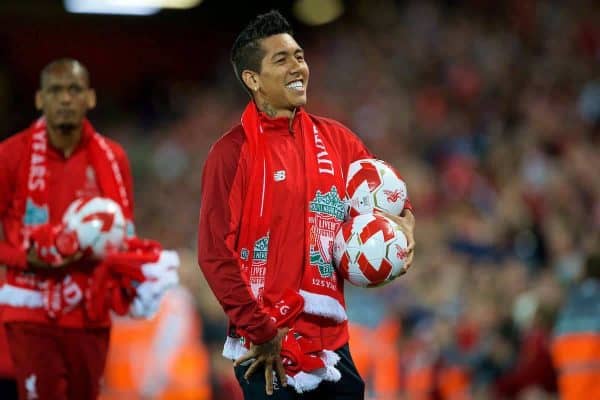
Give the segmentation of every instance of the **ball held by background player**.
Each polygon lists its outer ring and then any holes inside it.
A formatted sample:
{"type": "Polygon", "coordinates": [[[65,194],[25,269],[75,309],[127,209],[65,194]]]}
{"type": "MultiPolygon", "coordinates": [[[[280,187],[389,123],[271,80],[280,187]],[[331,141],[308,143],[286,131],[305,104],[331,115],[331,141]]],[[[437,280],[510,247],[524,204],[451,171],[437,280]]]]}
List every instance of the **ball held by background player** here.
{"type": "Polygon", "coordinates": [[[65,230],[75,232],[79,243],[79,249],[85,252],[89,252],[100,259],[110,252],[116,251],[121,247],[126,236],[126,222],[120,205],[111,199],[102,197],[90,197],[92,198],[79,199],[75,200],[68,208],[63,217],[63,223],[65,226],[65,230]]]}

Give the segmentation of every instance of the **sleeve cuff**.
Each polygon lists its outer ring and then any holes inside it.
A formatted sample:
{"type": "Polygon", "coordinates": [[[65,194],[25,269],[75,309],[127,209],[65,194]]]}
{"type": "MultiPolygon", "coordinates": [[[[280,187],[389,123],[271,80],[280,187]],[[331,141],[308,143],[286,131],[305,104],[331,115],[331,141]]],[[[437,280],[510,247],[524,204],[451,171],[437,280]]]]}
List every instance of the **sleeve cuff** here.
{"type": "Polygon", "coordinates": [[[14,267],[18,269],[26,269],[27,265],[27,254],[25,251],[21,251],[23,252],[20,252],[16,255],[15,260],[14,267]]]}
{"type": "Polygon", "coordinates": [[[408,210],[412,212],[414,215],[414,211],[413,206],[410,200],[410,199],[407,198],[404,205],[404,210],[408,210]]]}
{"type": "Polygon", "coordinates": [[[252,343],[256,345],[264,343],[269,341],[275,337],[277,333],[277,328],[274,322],[270,319],[271,318],[267,319],[267,323],[260,328],[252,332],[246,332],[246,334],[252,343]]]}
{"type": "Polygon", "coordinates": [[[0,242],[0,264],[4,264],[10,268],[22,269],[26,269],[27,265],[27,254],[24,250],[14,247],[9,244],[5,242],[0,242]]]}

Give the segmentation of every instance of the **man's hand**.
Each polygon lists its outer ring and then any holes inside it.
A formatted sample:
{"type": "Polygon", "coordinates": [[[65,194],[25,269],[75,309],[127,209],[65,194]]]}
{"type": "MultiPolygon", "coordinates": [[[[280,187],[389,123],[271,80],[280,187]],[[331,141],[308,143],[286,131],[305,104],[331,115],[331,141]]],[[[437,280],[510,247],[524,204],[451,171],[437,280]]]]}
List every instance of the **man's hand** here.
{"type": "Polygon", "coordinates": [[[49,264],[39,258],[37,253],[33,245],[29,250],[27,254],[27,264],[35,268],[54,269],[61,268],[81,259],[83,255],[83,252],[79,251],[70,256],[64,258],[60,264],[49,264]]]}
{"type": "Polygon", "coordinates": [[[404,269],[401,275],[405,273],[409,269],[412,264],[414,253],[415,242],[414,237],[415,218],[413,214],[409,209],[405,209],[400,216],[393,215],[382,211],[376,210],[375,212],[388,218],[398,225],[407,238],[408,246],[408,254],[404,269]]]}
{"type": "Polygon", "coordinates": [[[234,367],[246,361],[254,358],[254,360],[244,375],[244,379],[248,380],[251,375],[255,372],[257,368],[264,364],[264,369],[266,384],[266,392],[269,396],[273,394],[273,372],[275,368],[279,381],[283,386],[287,386],[287,379],[281,356],[282,341],[289,329],[287,328],[280,328],[274,338],[267,342],[257,345],[252,345],[247,353],[243,356],[234,361],[234,367]]]}

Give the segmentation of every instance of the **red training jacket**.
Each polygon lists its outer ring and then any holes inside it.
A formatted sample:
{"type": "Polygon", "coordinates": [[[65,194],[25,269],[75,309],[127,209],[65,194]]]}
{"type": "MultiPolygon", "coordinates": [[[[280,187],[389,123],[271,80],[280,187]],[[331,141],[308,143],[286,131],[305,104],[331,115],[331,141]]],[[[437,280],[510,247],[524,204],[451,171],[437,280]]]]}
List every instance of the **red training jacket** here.
{"type": "MultiPolygon", "coordinates": [[[[22,217],[15,212],[15,193],[19,172],[23,166],[27,152],[27,138],[25,130],[0,142],[0,218],[5,239],[0,242],[0,263],[8,266],[6,283],[17,288],[30,283],[38,284],[42,274],[59,274],[84,275],[90,277],[94,267],[88,260],[60,269],[45,271],[27,268],[25,252],[17,241],[19,221],[22,217]]],[[[78,197],[102,195],[85,148],[90,141],[91,133],[83,134],[80,143],[68,159],[48,142],[47,159],[49,190],[49,205],[50,223],[59,223],[67,207],[78,197]]],[[[92,322],[86,320],[83,300],[55,320],[49,319],[44,308],[18,307],[4,304],[3,321],[24,321],[44,323],[53,323],[67,327],[110,326],[110,319],[92,322]]],[[[128,197],[133,209],[132,180],[129,163],[125,152],[121,146],[105,137],[116,158],[122,174],[128,197]]],[[[83,293],[86,288],[80,288],[83,293]]]]}
{"type": "MultiPolygon", "coordinates": [[[[14,378],[15,376],[14,368],[10,354],[4,326],[2,322],[3,311],[3,307],[0,303],[0,379],[5,378],[14,378]]],[[[5,271],[0,267],[0,290],[4,283],[5,276],[5,271]]]]}
{"type": "MultiPolygon", "coordinates": [[[[241,273],[236,250],[239,230],[246,190],[250,176],[250,157],[242,125],[237,125],[214,144],[205,163],[202,178],[202,190],[198,245],[198,262],[209,284],[233,325],[244,329],[253,343],[262,343],[274,337],[276,332],[274,324],[255,301],[250,290],[241,273]]],[[[275,184],[273,188],[273,211],[269,243],[269,263],[263,295],[265,300],[274,304],[286,289],[299,290],[304,266],[305,240],[306,177],[304,165],[304,141],[298,117],[291,124],[288,118],[271,119],[260,113],[261,123],[267,137],[267,144],[272,156],[275,184]]],[[[333,148],[327,150],[337,153],[343,171],[347,171],[350,163],[359,159],[373,157],[358,137],[342,124],[329,119],[310,115],[319,132],[333,148]]],[[[302,314],[294,328],[314,341],[316,347],[327,349],[338,349],[348,341],[347,323],[339,324],[325,318],[302,314]]]]}

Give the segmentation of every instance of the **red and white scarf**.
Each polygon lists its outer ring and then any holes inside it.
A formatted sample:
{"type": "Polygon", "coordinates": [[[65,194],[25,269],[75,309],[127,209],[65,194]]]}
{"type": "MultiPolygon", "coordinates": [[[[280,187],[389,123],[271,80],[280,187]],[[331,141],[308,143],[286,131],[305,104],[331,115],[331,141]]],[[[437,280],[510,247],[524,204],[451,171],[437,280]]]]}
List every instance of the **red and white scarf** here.
{"type": "MultiPolygon", "coordinates": [[[[25,157],[26,162],[22,164],[21,178],[20,182],[26,183],[18,192],[17,211],[22,217],[22,242],[25,249],[29,246],[27,242],[29,232],[35,226],[50,222],[49,211],[49,171],[47,163],[47,152],[49,144],[45,118],[40,118],[27,130],[27,153],[25,157]]],[[[120,168],[112,150],[103,137],[95,131],[90,122],[86,118],[83,122],[81,139],[90,138],[86,148],[90,162],[95,172],[103,196],[113,199],[120,205],[128,222],[132,220],[132,205],[130,204],[120,168]]]]}
{"type": "MultiPolygon", "coordinates": [[[[345,192],[345,186],[341,165],[331,146],[320,133],[308,114],[298,109],[295,116],[299,118],[304,140],[304,154],[307,185],[306,193],[305,254],[305,263],[300,293],[304,299],[304,313],[331,318],[337,322],[342,322],[347,319],[342,291],[337,273],[333,265],[332,254],[334,236],[337,229],[345,217],[345,206],[341,198],[345,192]]],[[[258,303],[263,304],[262,293],[265,282],[266,271],[269,267],[269,233],[278,227],[271,226],[271,218],[273,205],[273,170],[271,156],[264,137],[269,132],[263,132],[258,109],[252,100],[246,108],[242,116],[242,123],[252,160],[250,179],[244,204],[242,221],[238,247],[242,270],[258,303]]]]}
{"type": "MultiPolygon", "coordinates": [[[[21,168],[19,181],[23,183],[17,189],[17,213],[22,217],[20,221],[21,225],[19,231],[21,236],[19,240],[24,250],[28,250],[30,237],[35,228],[50,222],[49,207],[49,179],[50,175],[47,159],[49,142],[45,118],[40,118],[27,130],[27,153],[21,168]]],[[[86,150],[91,164],[97,177],[102,194],[116,201],[121,207],[128,224],[132,224],[132,206],[129,201],[122,174],[119,165],[111,148],[102,136],[96,132],[88,120],[84,120],[82,130],[81,140],[88,139],[86,150]]],[[[65,304],[63,297],[62,283],[66,280],[71,281],[71,276],[66,276],[58,271],[53,274],[48,273],[46,279],[40,279],[39,286],[43,291],[45,306],[50,316],[55,316],[64,310],[65,304]]],[[[81,287],[85,287],[87,282],[75,282],[81,287]]]]}
{"type": "Polygon", "coordinates": [[[92,280],[86,294],[86,309],[89,320],[102,320],[108,317],[111,310],[120,315],[129,315],[136,318],[149,318],[157,312],[161,300],[167,290],[177,285],[179,281],[177,270],[180,264],[178,254],[171,250],[164,250],[160,244],[153,240],[134,237],[126,239],[123,248],[118,252],[109,254],[94,271],[92,280]]]}
{"type": "MultiPolygon", "coordinates": [[[[292,291],[285,291],[281,299],[274,304],[264,304],[264,309],[278,328],[290,328],[282,341],[281,356],[287,378],[287,383],[293,387],[297,393],[303,393],[315,389],[322,381],[338,382],[342,376],[336,365],[340,358],[334,351],[328,350],[313,351],[315,347],[311,340],[303,336],[293,328],[294,323],[299,315],[303,312],[305,301],[301,295],[292,291]]],[[[228,337],[223,354],[226,358],[234,360],[244,355],[250,348],[250,342],[228,337]]]]}

